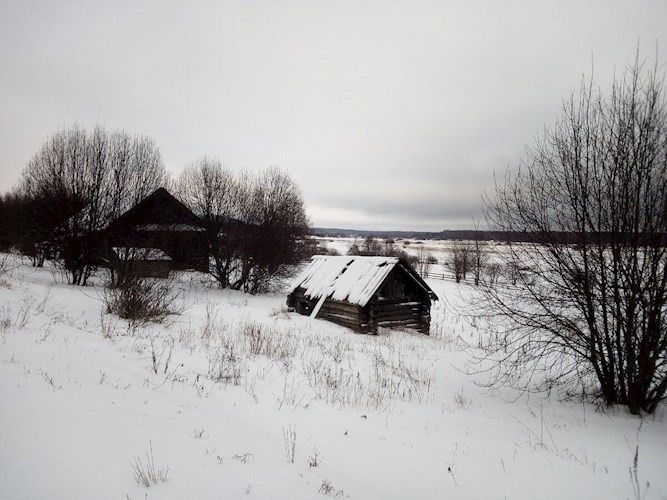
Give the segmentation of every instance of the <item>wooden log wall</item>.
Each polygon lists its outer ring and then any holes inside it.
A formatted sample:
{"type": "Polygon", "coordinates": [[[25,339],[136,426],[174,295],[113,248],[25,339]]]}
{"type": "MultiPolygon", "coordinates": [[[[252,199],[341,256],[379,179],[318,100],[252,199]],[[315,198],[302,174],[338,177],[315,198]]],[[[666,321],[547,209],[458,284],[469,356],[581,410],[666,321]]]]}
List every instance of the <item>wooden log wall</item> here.
{"type": "Polygon", "coordinates": [[[372,305],[370,312],[371,319],[370,324],[375,330],[379,327],[394,328],[398,327],[414,329],[426,334],[429,334],[430,324],[429,304],[412,301],[413,302],[391,303],[380,303],[372,305]]]}
{"type": "Polygon", "coordinates": [[[322,306],[318,314],[318,318],[325,319],[331,321],[359,332],[364,332],[368,330],[368,315],[364,308],[357,305],[339,301],[327,300],[322,306]]]}
{"type": "MultiPolygon", "coordinates": [[[[382,302],[372,301],[365,307],[360,306],[346,302],[327,300],[321,307],[317,317],[336,323],[361,333],[377,333],[378,327],[395,328],[409,328],[428,334],[430,327],[430,302],[424,303],[419,301],[393,302],[382,302]]],[[[305,298],[302,289],[298,289],[288,297],[288,306],[293,308],[301,314],[310,315],[318,301],[305,298]]]]}

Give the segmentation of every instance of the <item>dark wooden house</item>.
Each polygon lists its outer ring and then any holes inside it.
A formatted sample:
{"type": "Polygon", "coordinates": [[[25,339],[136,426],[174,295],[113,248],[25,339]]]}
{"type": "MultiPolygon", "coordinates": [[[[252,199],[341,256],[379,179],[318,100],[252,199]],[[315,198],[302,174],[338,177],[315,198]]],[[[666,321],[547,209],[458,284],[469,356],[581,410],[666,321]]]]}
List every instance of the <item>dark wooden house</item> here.
{"type": "Polygon", "coordinates": [[[406,260],[392,257],[340,256],[314,256],[310,263],[292,284],[288,292],[287,305],[298,313],[328,320],[362,333],[377,333],[379,327],[409,328],[428,334],[430,326],[430,312],[431,302],[438,299],[436,295],[406,260]]]}
{"type": "Polygon", "coordinates": [[[145,275],[165,275],[169,270],[190,269],[208,272],[208,248],[205,230],[200,219],[186,206],[163,188],[159,188],[150,195],[109,224],[103,232],[103,237],[111,259],[110,265],[119,267],[130,266],[139,273],[145,275]]]}

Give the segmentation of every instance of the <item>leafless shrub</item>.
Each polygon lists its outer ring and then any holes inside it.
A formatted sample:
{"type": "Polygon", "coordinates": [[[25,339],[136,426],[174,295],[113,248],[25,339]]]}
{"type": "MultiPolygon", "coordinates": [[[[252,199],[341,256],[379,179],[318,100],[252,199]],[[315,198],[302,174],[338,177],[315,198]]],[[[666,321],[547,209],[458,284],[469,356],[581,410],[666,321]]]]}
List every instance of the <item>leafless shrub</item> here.
{"type": "Polygon", "coordinates": [[[471,400],[464,395],[463,390],[459,391],[454,394],[454,401],[457,407],[461,409],[469,409],[472,403],[471,400]]]}
{"type": "Polygon", "coordinates": [[[324,461],[324,457],[320,456],[318,451],[316,447],[313,450],[313,455],[308,458],[308,464],[309,468],[317,467],[324,461]]]}
{"type": "Polygon", "coordinates": [[[303,356],[302,361],[302,368],[309,385],[316,397],[330,404],[335,404],[341,407],[358,406],[363,404],[366,393],[366,388],[358,372],[354,373],[337,365],[324,355],[303,356]]]}
{"type": "Polygon", "coordinates": [[[492,286],[497,283],[498,280],[502,273],[502,265],[497,262],[489,262],[485,267],[486,272],[484,277],[488,284],[492,286]]]}
{"type": "Polygon", "coordinates": [[[337,364],[341,364],[345,358],[349,356],[351,352],[351,347],[349,341],[339,338],[325,343],[321,346],[322,352],[330,356],[333,361],[337,364]]]}
{"type": "Polygon", "coordinates": [[[246,370],[246,361],[241,352],[238,346],[234,340],[225,336],[220,336],[218,345],[212,345],[207,348],[208,370],[209,377],[217,382],[230,383],[234,385],[240,385],[241,380],[246,370]]]}
{"type": "Polygon", "coordinates": [[[131,274],[127,274],[116,280],[108,282],[104,287],[103,298],[107,312],[115,314],[121,318],[126,319],[134,326],[139,326],[148,322],[162,322],[168,315],[177,314],[180,310],[177,304],[181,294],[176,288],[176,284],[173,276],[164,279],[144,277],[131,274]]]}
{"type": "Polygon", "coordinates": [[[56,383],[52,377],[45,371],[44,370],[40,370],[39,372],[43,379],[51,386],[55,393],[56,390],[62,389],[63,386],[60,384],[56,385],[56,383]]]}
{"type": "Polygon", "coordinates": [[[209,340],[214,332],[218,329],[217,310],[213,303],[207,302],[205,310],[206,311],[205,322],[202,327],[201,334],[201,338],[204,344],[208,344],[209,340]]]}
{"type": "Polygon", "coordinates": [[[9,279],[10,275],[10,271],[14,268],[12,256],[10,254],[0,253],[0,288],[12,288],[9,279]]]}
{"type": "Polygon", "coordinates": [[[16,314],[16,317],[13,323],[15,327],[20,330],[25,329],[29,321],[32,316],[36,300],[34,296],[24,297],[26,298],[21,299],[18,311],[16,314]]]}
{"type": "Polygon", "coordinates": [[[279,410],[283,408],[284,405],[289,405],[295,408],[301,405],[306,397],[305,393],[299,393],[298,389],[298,385],[295,379],[286,376],[284,380],[282,393],[278,394],[273,393],[279,405],[279,410]]]}
{"type": "Polygon", "coordinates": [[[245,382],[245,392],[252,397],[256,404],[260,401],[259,400],[256,393],[256,386],[255,388],[256,379],[251,379],[248,377],[246,377],[245,382]]]}
{"type": "Polygon", "coordinates": [[[319,493],[321,493],[325,495],[329,495],[336,491],[335,490],[335,489],[329,480],[325,478],[323,480],[319,490],[319,493]]]}
{"type": "Polygon", "coordinates": [[[3,305],[0,309],[0,331],[4,332],[10,329],[12,325],[12,315],[11,308],[7,305],[3,305]]]}
{"type": "Polygon", "coordinates": [[[522,272],[521,267],[518,261],[513,260],[505,264],[503,271],[504,277],[507,282],[513,286],[515,286],[519,283],[522,276],[522,272]]]}
{"type": "Polygon", "coordinates": [[[250,453],[243,453],[241,454],[235,454],[235,455],[231,457],[231,459],[236,460],[242,463],[243,464],[254,461],[254,456],[250,453]]]}
{"type": "Polygon", "coordinates": [[[149,451],[146,452],[146,463],[144,464],[141,458],[137,456],[130,460],[131,465],[135,481],[139,484],[149,488],[152,485],[157,485],[161,482],[166,482],[168,478],[169,467],[165,468],[156,469],[153,455],[152,442],[149,442],[149,451]]]}
{"type": "Polygon", "coordinates": [[[324,478],[318,492],[323,494],[327,496],[334,496],[334,498],[341,497],[345,495],[343,490],[337,490],[328,479],[324,478]]]}
{"type": "Polygon", "coordinates": [[[118,321],[117,319],[114,319],[110,316],[105,315],[103,311],[100,311],[100,323],[102,334],[103,339],[112,339],[115,334],[118,321]]]}
{"type": "Polygon", "coordinates": [[[268,326],[258,322],[248,322],[243,325],[241,329],[242,334],[246,341],[245,346],[246,351],[252,356],[262,355],[279,362],[288,371],[291,369],[292,359],[295,355],[299,344],[290,329],[286,330],[282,330],[274,326],[268,326]]]}
{"type": "Polygon", "coordinates": [[[243,325],[242,332],[246,339],[249,352],[252,355],[259,355],[265,351],[266,335],[263,324],[256,322],[250,322],[243,325]]]}
{"type": "Polygon", "coordinates": [[[195,330],[189,327],[184,327],[179,329],[178,336],[178,341],[185,349],[189,350],[191,354],[195,351],[196,345],[195,339],[196,335],[195,330]]]}
{"type": "Polygon", "coordinates": [[[390,400],[414,401],[421,402],[425,401],[429,395],[433,377],[432,373],[420,368],[417,364],[410,365],[405,358],[404,353],[400,352],[395,355],[390,354],[385,356],[379,348],[373,353],[371,374],[367,390],[370,406],[377,408],[385,407],[390,400]]]}
{"type": "Polygon", "coordinates": [[[149,335],[149,338],[151,350],[151,367],[154,373],[158,374],[161,370],[163,374],[167,373],[173,352],[174,340],[171,336],[161,339],[161,345],[157,343],[157,340],[154,335],[149,335]]]}
{"type": "Polygon", "coordinates": [[[283,434],[285,450],[287,461],[294,464],[295,460],[296,442],[297,438],[296,429],[291,426],[283,427],[283,434]]]}

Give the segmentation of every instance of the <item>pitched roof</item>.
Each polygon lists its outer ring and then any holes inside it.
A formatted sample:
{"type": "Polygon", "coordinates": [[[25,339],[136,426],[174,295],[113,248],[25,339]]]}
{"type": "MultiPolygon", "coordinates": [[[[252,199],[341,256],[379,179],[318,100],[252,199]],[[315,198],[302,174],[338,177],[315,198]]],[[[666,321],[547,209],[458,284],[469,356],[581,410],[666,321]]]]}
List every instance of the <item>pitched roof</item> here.
{"type": "Polygon", "coordinates": [[[318,256],[313,256],[310,263],[294,281],[287,292],[291,293],[299,287],[304,289],[306,297],[313,299],[319,299],[324,296],[339,301],[345,301],[362,306],[365,306],[393,269],[397,266],[403,267],[411,278],[432,298],[437,300],[435,294],[405,260],[394,257],[366,256],[318,256]]]}
{"type": "Polygon", "coordinates": [[[190,230],[201,230],[202,224],[199,218],[185,205],[163,188],[159,188],[109,224],[109,229],[132,227],[136,229],[144,229],[153,226],[153,230],[160,229],[186,228],[190,230]]]}

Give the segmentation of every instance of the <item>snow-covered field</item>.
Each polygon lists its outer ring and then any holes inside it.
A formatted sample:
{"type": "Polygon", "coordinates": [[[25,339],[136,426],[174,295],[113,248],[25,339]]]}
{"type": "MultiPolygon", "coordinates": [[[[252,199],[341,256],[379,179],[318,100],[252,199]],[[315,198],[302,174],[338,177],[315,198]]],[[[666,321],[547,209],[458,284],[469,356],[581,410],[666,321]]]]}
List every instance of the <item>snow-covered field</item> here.
{"type": "MultiPolygon", "coordinates": [[[[405,252],[409,255],[424,259],[432,256],[437,262],[429,266],[428,273],[449,279],[455,279],[451,267],[453,247],[461,243],[460,241],[446,240],[432,240],[401,238],[391,239],[395,249],[405,252]]],[[[353,244],[363,247],[363,238],[347,237],[332,237],[318,236],[313,238],[320,246],[334,251],[341,255],[346,255],[353,244]]],[[[484,252],[488,254],[491,260],[495,259],[493,254],[502,254],[507,248],[504,243],[492,242],[482,242],[484,252]]],[[[381,238],[375,239],[382,244],[385,240],[381,238]]],[[[470,241],[466,244],[472,245],[470,241]]]]}
{"type": "Polygon", "coordinates": [[[0,497],[8,499],[108,499],[310,498],[333,497],[365,499],[414,498],[528,498],[667,498],[667,424],[664,406],[656,415],[639,420],[621,408],[600,410],[592,405],[518,394],[506,389],[489,390],[476,384],[485,377],[464,374],[471,355],[463,349],[464,341],[474,345],[479,332],[454,310],[460,286],[449,280],[428,282],[442,299],[433,308],[432,336],[387,330],[376,336],[359,336],[337,325],[285,312],[283,293],[255,296],[207,287],[194,274],[180,276],[183,312],[161,324],[134,328],[104,312],[101,287],[72,287],[58,282],[49,270],[19,266],[0,279],[0,497]],[[157,480],[147,488],[137,481],[136,467],[157,480]]]}

